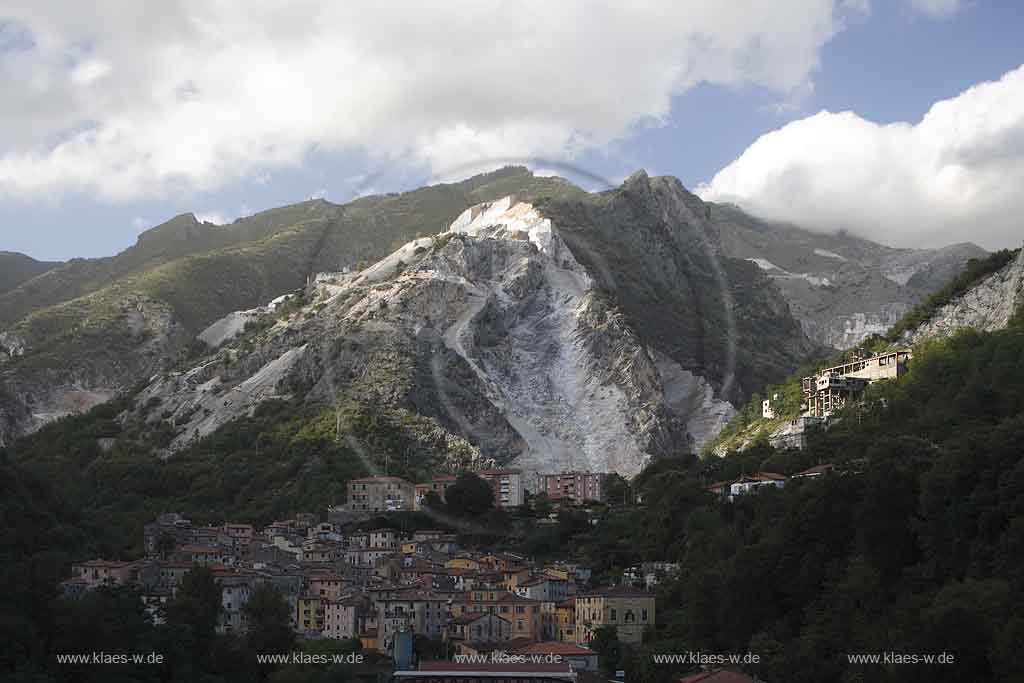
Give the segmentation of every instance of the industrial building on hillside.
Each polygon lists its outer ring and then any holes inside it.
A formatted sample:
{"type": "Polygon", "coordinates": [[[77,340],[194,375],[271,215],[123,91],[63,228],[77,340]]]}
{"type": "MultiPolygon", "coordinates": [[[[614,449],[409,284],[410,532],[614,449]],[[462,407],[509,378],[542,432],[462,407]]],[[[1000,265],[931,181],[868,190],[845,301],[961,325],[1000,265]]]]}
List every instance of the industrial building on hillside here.
{"type": "Polygon", "coordinates": [[[803,378],[802,383],[804,396],[804,415],[815,418],[824,418],[846,405],[849,400],[862,392],[869,383],[886,379],[897,379],[905,373],[912,353],[908,348],[859,359],[840,365],[827,368],[815,375],[803,378]]]}

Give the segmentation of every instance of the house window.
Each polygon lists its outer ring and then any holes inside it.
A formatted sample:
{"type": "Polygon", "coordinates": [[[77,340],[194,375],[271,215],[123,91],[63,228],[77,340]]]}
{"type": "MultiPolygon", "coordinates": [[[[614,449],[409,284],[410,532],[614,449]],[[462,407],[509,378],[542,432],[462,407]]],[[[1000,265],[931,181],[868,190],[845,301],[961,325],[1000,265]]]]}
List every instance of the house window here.
{"type": "Polygon", "coordinates": [[[611,622],[615,622],[617,618],[617,612],[615,608],[610,609],[610,620],[611,622]]]}
{"type": "Polygon", "coordinates": [[[641,620],[645,622],[648,620],[648,613],[647,609],[642,609],[641,614],[641,620]]]}

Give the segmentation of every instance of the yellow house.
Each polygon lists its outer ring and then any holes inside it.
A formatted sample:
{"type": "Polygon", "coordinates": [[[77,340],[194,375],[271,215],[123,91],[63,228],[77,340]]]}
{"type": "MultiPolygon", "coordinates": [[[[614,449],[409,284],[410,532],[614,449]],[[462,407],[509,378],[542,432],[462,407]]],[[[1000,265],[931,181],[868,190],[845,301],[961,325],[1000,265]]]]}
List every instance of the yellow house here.
{"type": "Polygon", "coordinates": [[[407,541],[402,543],[401,548],[402,554],[410,555],[416,553],[419,543],[416,541],[407,541]]]}
{"type": "Polygon", "coordinates": [[[299,597],[296,604],[297,614],[296,622],[300,631],[311,631],[320,632],[323,630],[324,618],[324,598],[313,595],[305,595],[299,597]]]}
{"type": "Polygon", "coordinates": [[[502,581],[507,590],[513,591],[518,587],[521,582],[525,581],[531,577],[531,569],[528,567],[508,567],[502,571],[502,581]]]}
{"type": "Polygon", "coordinates": [[[576,600],[574,596],[563,602],[557,603],[555,610],[555,627],[554,640],[575,643],[576,639],[575,614],[576,614],[576,600]]]}
{"type": "Polygon", "coordinates": [[[450,559],[445,562],[445,568],[455,568],[477,570],[480,568],[480,563],[472,558],[466,557],[459,557],[450,559]]]}
{"type": "Polygon", "coordinates": [[[371,629],[358,635],[362,648],[366,650],[377,650],[377,646],[378,634],[377,629],[371,629]]]}
{"type": "Polygon", "coordinates": [[[653,593],[623,586],[616,586],[580,594],[575,597],[575,618],[576,644],[587,645],[592,641],[598,629],[605,626],[615,626],[619,641],[631,644],[641,644],[644,628],[655,625],[655,598],[653,593]]]}

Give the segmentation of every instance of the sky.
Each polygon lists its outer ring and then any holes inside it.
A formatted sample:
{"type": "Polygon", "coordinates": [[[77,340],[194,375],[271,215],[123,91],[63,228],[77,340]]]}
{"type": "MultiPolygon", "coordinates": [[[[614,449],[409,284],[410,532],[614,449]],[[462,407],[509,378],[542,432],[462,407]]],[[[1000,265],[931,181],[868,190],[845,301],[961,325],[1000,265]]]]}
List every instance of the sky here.
{"type": "Polygon", "coordinates": [[[757,215],[825,232],[843,230],[893,246],[926,248],[970,240],[990,249],[1019,246],[1024,239],[1021,192],[1024,175],[1024,12],[1011,0],[688,0],[684,2],[578,2],[450,0],[439,2],[343,3],[171,0],[162,3],[6,1],[0,9],[0,248],[50,260],[110,255],[133,244],[140,232],[185,211],[219,224],[271,207],[319,196],[340,203],[363,194],[410,189],[519,161],[599,190],[642,167],[652,174],[673,175],[706,200],[732,202],[757,215]]]}

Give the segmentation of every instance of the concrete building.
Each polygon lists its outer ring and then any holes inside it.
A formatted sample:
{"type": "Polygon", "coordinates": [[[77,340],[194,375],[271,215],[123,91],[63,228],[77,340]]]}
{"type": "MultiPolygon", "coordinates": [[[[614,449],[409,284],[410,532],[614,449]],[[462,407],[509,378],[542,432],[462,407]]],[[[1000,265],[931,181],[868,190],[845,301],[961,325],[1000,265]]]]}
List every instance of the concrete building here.
{"type": "Polygon", "coordinates": [[[350,597],[343,599],[328,599],[323,602],[323,637],[338,640],[345,640],[357,637],[360,630],[360,611],[363,607],[363,601],[356,597],[350,597]]]}
{"type": "Polygon", "coordinates": [[[412,589],[407,589],[376,599],[378,634],[384,640],[391,640],[397,632],[405,628],[411,629],[414,633],[431,638],[438,638],[442,636],[445,625],[449,619],[448,601],[445,596],[431,592],[412,589]]]}
{"type": "Polygon", "coordinates": [[[619,641],[635,645],[641,643],[644,629],[655,624],[655,597],[653,593],[623,586],[616,586],[582,593],[575,598],[575,607],[576,643],[582,645],[590,643],[594,638],[597,630],[605,626],[615,627],[619,641]]]}
{"type": "Polygon", "coordinates": [[[476,473],[491,484],[494,494],[495,507],[502,508],[518,507],[523,505],[524,493],[521,469],[488,469],[476,473]]]}
{"type": "Polygon", "coordinates": [[[756,472],[749,475],[744,475],[734,481],[729,485],[728,496],[730,500],[742,495],[746,495],[757,491],[765,487],[784,488],[787,477],[780,474],[769,472],[756,472]]]}
{"type": "Polygon", "coordinates": [[[850,399],[860,394],[869,383],[889,379],[897,379],[905,373],[912,355],[911,350],[898,350],[878,355],[859,359],[843,364],[824,369],[815,375],[802,378],[802,385],[804,396],[804,413],[809,416],[819,418],[827,417],[847,404],[850,399]]]}
{"type": "Polygon", "coordinates": [[[604,501],[604,483],[607,476],[605,473],[594,473],[582,471],[570,471],[556,474],[545,474],[540,477],[540,492],[545,494],[550,500],[577,504],[581,504],[585,501],[604,501]]]}
{"type": "Polygon", "coordinates": [[[387,512],[413,509],[415,501],[415,485],[399,477],[383,476],[370,476],[349,481],[347,506],[350,511],[387,512]]]}
{"type": "Polygon", "coordinates": [[[227,571],[214,571],[216,582],[221,589],[222,603],[218,619],[218,630],[222,632],[245,632],[247,628],[247,621],[244,609],[250,598],[255,588],[255,577],[247,574],[238,574],[227,571]]]}
{"type": "Polygon", "coordinates": [[[807,415],[801,415],[789,421],[773,432],[769,439],[770,445],[777,449],[791,448],[804,449],[807,445],[809,437],[814,431],[822,426],[824,418],[807,415]]]}
{"type": "Polygon", "coordinates": [[[511,623],[511,637],[516,638],[527,638],[534,640],[541,636],[541,603],[503,590],[472,590],[468,594],[458,597],[452,604],[452,615],[457,616],[473,612],[497,614],[511,623]]]}

